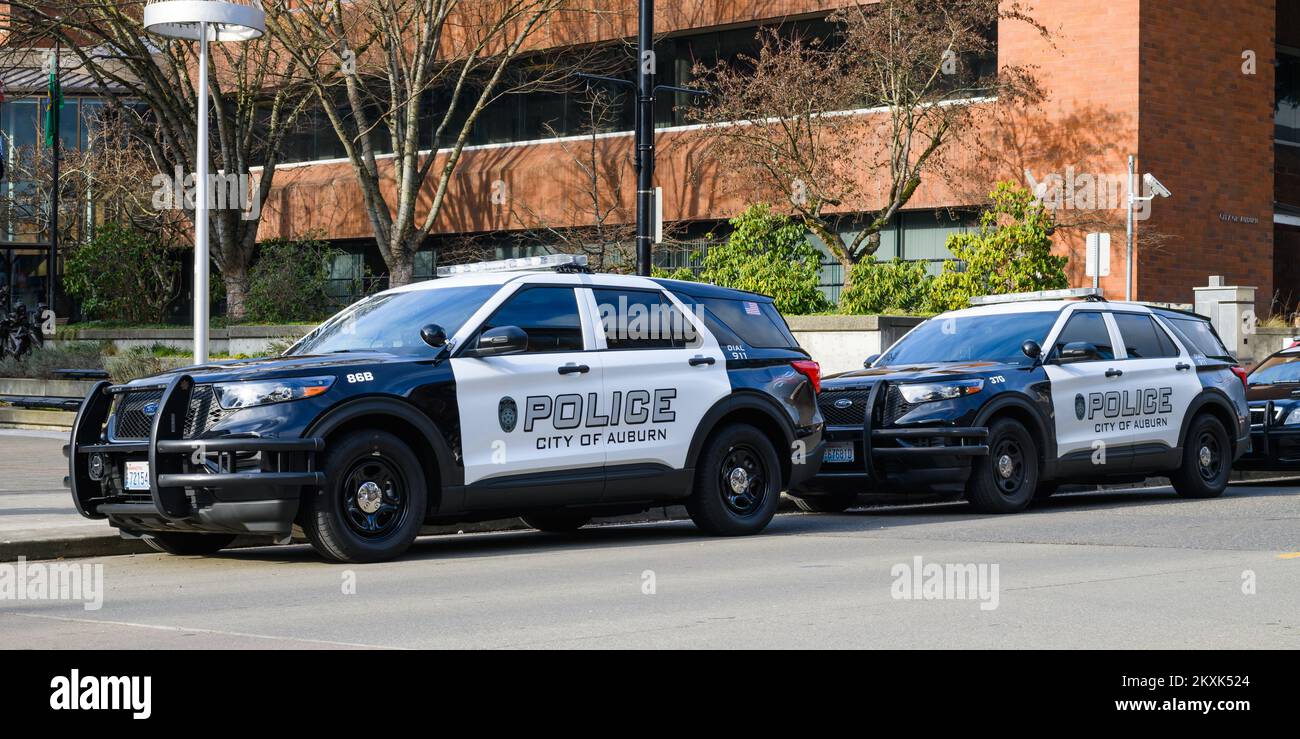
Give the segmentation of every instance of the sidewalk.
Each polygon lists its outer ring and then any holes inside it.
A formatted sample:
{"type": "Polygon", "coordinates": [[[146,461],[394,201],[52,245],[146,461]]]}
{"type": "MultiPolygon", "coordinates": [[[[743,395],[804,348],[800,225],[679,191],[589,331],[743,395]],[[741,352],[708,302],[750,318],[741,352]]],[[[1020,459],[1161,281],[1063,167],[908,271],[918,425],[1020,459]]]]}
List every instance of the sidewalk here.
{"type": "Polygon", "coordinates": [[[122,539],[105,521],[85,519],[78,514],[62,481],[67,472],[66,461],[62,454],[62,446],[68,442],[68,434],[53,432],[0,430],[0,561],[11,561],[21,556],[31,559],[112,555],[150,551],[142,541],[122,539]]]}

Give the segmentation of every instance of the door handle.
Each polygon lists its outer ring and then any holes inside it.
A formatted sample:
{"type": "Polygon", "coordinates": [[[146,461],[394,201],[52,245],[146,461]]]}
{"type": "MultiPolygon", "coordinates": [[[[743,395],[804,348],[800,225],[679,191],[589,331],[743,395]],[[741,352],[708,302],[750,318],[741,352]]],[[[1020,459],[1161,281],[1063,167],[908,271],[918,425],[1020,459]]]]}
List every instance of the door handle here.
{"type": "Polygon", "coordinates": [[[696,366],[706,366],[715,364],[716,360],[713,357],[697,356],[688,360],[688,364],[693,367],[696,366]]]}
{"type": "Polygon", "coordinates": [[[561,375],[578,374],[584,374],[589,372],[590,370],[589,366],[571,363],[559,367],[557,372],[561,375]]]}
{"type": "Polygon", "coordinates": [[[1106,371],[1105,375],[1107,378],[1118,377],[1123,376],[1123,371],[1112,368],[1106,371]]]}
{"type": "Polygon", "coordinates": [[[1190,364],[1180,362],[1175,365],[1175,369],[1178,371],[1185,371],[1192,369],[1190,364]]]}

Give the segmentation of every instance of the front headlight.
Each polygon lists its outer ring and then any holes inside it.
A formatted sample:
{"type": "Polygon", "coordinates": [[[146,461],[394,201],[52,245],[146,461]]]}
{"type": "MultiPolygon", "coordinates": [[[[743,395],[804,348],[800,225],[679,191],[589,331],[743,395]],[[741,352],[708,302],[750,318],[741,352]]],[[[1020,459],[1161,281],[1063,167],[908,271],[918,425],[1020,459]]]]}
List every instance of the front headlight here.
{"type": "Polygon", "coordinates": [[[1288,414],[1283,422],[1284,425],[1293,425],[1300,424],[1300,405],[1296,405],[1288,414]]]}
{"type": "Polygon", "coordinates": [[[230,410],[312,397],[322,394],[331,387],[335,380],[331,375],[322,377],[289,378],[280,380],[224,383],[214,385],[213,389],[218,402],[223,409],[230,410]]]}
{"type": "Polygon", "coordinates": [[[981,391],[984,385],[984,380],[980,379],[963,380],[933,383],[903,384],[898,386],[904,400],[911,405],[942,400],[950,400],[977,393],[981,391]]]}

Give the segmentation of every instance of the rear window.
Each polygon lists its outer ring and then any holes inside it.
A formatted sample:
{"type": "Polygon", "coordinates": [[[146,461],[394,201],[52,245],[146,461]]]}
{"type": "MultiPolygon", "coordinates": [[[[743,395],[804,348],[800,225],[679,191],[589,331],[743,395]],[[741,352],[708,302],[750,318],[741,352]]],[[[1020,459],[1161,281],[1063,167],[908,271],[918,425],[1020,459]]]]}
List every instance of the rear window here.
{"type": "Polygon", "coordinates": [[[1228,361],[1235,361],[1235,359],[1223,344],[1208,321],[1190,317],[1176,317],[1166,315],[1162,316],[1184,341],[1200,353],[1210,358],[1228,361]]]}
{"type": "Polygon", "coordinates": [[[712,317],[732,332],[744,343],[755,348],[797,348],[798,344],[782,317],[771,302],[716,298],[700,298],[694,301],[703,306],[712,317]]]}

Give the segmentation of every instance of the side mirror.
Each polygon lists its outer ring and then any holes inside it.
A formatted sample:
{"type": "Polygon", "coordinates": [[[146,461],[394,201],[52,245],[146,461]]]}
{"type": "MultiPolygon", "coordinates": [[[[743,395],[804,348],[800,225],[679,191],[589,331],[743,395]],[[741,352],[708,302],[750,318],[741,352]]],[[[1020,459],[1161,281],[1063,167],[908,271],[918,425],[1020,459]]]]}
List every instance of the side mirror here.
{"type": "Polygon", "coordinates": [[[1085,342],[1072,342],[1065,345],[1060,352],[1060,361],[1063,363],[1097,360],[1102,359],[1096,345],[1085,342]]]}
{"type": "Polygon", "coordinates": [[[869,368],[880,358],[881,354],[875,354],[867,356],[863,363],[863,368],[869,368]]]}
{"type": "Polygon", "coordinates": [[[1042,349],[1040,344],[1033,340],[1027,340],[1022,343],[1021,349],[1023,354],[1034,360],[1040,360],[1042,353],[1042,349]]]}
{"type": "Polygon", "coordinates": [[[484,332],[478,337],[474,349],[475,356],[482,357],[506,355],[520,353],[526,351],[528,347],[528,336],[523,330],[515,326],[501,326],[484,332]]]}
{"type": "Polygon", "coordinates": [[[423,341],[431,347],[440,349],[447,343],[447,337],[445,331],[440,325],[434,324],[428,324],[421,328],[420,332],[420,336],[423,341]]]}

